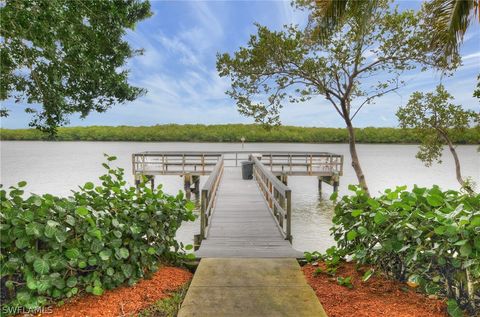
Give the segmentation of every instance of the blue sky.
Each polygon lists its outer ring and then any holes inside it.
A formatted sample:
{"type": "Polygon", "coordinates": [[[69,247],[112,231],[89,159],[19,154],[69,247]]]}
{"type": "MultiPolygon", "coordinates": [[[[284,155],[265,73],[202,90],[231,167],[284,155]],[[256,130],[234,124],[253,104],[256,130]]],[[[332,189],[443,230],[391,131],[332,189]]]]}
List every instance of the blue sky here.
{"type": "MultiPolygon", "coordinates": [[[[255,33],[254,21],[278,30],[286,23],[304,24],[306,19],[305,13],[294,10],[289,1],[152,1],[154,16],[140,23],[134,31],[128,31],[127,38],[134,48],[145,48],[145,54],[132,59],[128,65],[131,71],[130,80],[132,84],[149,89],[147,94],[133,102],[115,106],[104,114],[93,113],[83,120],[73,115],[70,126],[103,125],[150,125],[170,123],[199,123],[206,124],[229,123],[252,123],[253,119],[244,117],[239,114],[233,101],[224,93],[229,87],[229,79],[218,77],[215,66],[217,52],[233,52],[247,42],[250,34],[255,33]]],[[[377,99],[376,104],[365,107],[355,119],[355,126],[397,126],[395,115],[396,109],[407,102],[411,92],[417,90],[432,91],[440,79],[440,74],[431,71],[422,73],[415,71],[404,75],[408,85],[397,92],[377,99]]],[[[453,77],[444,78],[443,82],[455,98],[455,102],[472,109],[478,109],[479,102],[471,96],[476,83],[476,78],[480,71],[480,28],[478,22],[473,22],[465,38],[461,51],[464,65],[458,69],[453,77]]],[[[285,105],[281,115],[282,123],[286,125],[340,127],[344,125],[337,113],[321,96],[302,104],[285,105]]],[[[9,118],[2,118],[1,126],[7,128],[26,128],[31,117],[23,112],[25,105],[14,105],[8,101],[3,104],[12,110],[9,118]]],[[[421,1],[395,1],[403,8],[419,8],[421,1]]]]}

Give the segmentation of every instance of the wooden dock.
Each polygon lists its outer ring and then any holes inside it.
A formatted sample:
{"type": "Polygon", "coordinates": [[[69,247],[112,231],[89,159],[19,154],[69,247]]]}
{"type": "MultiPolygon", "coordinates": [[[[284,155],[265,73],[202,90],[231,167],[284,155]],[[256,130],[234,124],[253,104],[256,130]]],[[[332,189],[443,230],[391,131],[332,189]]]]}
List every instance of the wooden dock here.
{"type": "Polygon", "coordinates": [[[170,153],[147,152],[132,155],[132,166],[136,181],[140,181],[144,175],[153,182],[155,175],[183,175],[186,194],[192,189],[200,194],[200,233],[195,236],[196,257],[201,260],[179,312],[178,317],[257,317],[273,316],[328,317],[302,273],[296,258],[303,258],[303,253],[293,249],[291,229],[292,209],[292,192],[287,183],[289,175],[313,175],[319,177],[319,190],[322,182],[330,183],[336,191],[343,168],[343,157],[330,153],[225,153],[170,153]],[[248,159],[252,172],[252,179],[243,179],[240,161],[248,159]],[[210,175],[200,192],[199,185],[199,175],[210,175]]]}
{"type": "Polygon", "coordinates": [[[145,176],[153,183],[155,175],[183,175],[187,198],[191,191],[201,194],[200,233],[195,238],[196,255],[200,258],[300,258],[304,255],[291,247],[292,236],[291,229],[292,195],[287,183],[289,176],[302,175],[318,176],[320,190],[322,182],[330,184],[337,190],[340,176],[343,172],[343,156],[324,152],[264,152],[252,153],[245,151],[238,152],[145,152],[132,155],[132,167],[137,183],[145,176]],[[242,178],[241,162],[247,160],[253,165],[253,179],[246,180],[242,178]],[[200,192],[199,179],[200,175],[210,175],[200,192]]]}
{"type": "Polygon", "coordinates": [[[202,241],[200,248],[196,253],[197,257],[204,258],[227,258],[238,257],[243,258],[268,257],[284,257],[298,258],[303,257],[302,253],[293,249],[289,241],[284,238],[261,193],[257,184],[254,180],[243,180],[240,168],[236,167],[225,168],[218,191],[216,204],[207,235],[206,240],[202,241]]]}

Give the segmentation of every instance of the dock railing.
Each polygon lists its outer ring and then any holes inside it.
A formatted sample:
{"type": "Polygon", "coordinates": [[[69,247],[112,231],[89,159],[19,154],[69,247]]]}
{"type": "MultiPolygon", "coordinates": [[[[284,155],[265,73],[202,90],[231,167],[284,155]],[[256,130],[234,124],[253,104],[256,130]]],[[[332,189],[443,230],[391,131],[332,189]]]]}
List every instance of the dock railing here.
{"type": "Polygon", "coordinates": [[[291,225],[291,211],[292,207],[291,194],[291,189],[277,178],[259,159],[254,156],[251,156],[252,161],[254,162],[253,173],[254,178],[258,184],[260,189],[263,194],[267,204],[268,208],[272,214],[281,233],[285,239],[292,242],[291,225]]]}
{"type": "Polygon", "coordinates": [[[320,176],[343,175],[343,155],[326,152],[273,151],[251,151],[243,150],[241,151],[224,151],[220,152],[208,151],[203,152],[199,151],[177,152],[171,151],[155,151],[136,153],[132,155],[132,170],[134,175],[182,175],[186,174],[197,175],[207,175],[211,173],[220,156],[223,156],[225,167],[232,166],[240,166],[241,161],[247,160],[252,153],[256,153],[261,154],[263,164],[270,169],[273,174],[278,175],[286,174],[291,175],[301,175],[320,176]]]}
{"type": "Polygon", "coordinates": [[[208,229],[210,222],[210,218],[214,209],[216,200],[217,193],[221,179],[223,175],[224,165],[224,159],[222,154],[219,158],[214,168],[210,174],[206,182],[202,188],[201,193],[200,223],[201,226],[200,231],[200,238],[201,240],[205,239],[208,233],[208,229]]]}

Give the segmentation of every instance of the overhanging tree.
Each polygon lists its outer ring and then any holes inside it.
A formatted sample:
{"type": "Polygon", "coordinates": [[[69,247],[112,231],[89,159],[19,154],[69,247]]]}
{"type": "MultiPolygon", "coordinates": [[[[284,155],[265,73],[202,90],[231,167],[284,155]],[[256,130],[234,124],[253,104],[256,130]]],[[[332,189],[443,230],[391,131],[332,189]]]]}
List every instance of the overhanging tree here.
{"type": "MultiPolygon", "coordinates": [[[[32,104],[26,111],[34,115],[29,125],[54,135],[58,127],[67,123],[70,114],[79,113],[83,119],[92,111],[103,112],[115,104],[133,100],[143,93],[143,89],[132,86],[128,83],[128,72],[125,67],[126,61],[133,56],[140,54],[142,50],[133,50],[123,37],[128,29],[133,29],[137,23],[151,15],[149,2],[140,0],[107,0],[103,1],[91,0],[72,1],[68,0],[7,0],[0,8],[0,38],[0,99],[32,104]]],[[[0,116],[8,116],[8,109],[4,108],[0,110],[0,116]]]]}
{"type": "Polygon", "coordinates": [[[280,111],[284,99],[294,102],[306,101],[316,96],[323,96],[344,121],[349,133],[349,146],[353,167],[360,185],[368,194],[368,186],[361,166],[356,147],[353,120],[364,106],[373,102],[376,98],[398,89],[402,84],[400,76],[403,71],[414,69],[420,62],[424,67],[437,63],[427,52],[428,34],[424,30],[420,16],[411,10],[402,12],[389,8],[389,1],[380,1],[374,6],[365,6],[371,13],[366,15],[348,14],[336,25],[327,41],[316,36],[316,14],[311,14],[309,26],[302,30],[295,26],[290,26],[281,31],[272,31],[263,26],[258,25],[257,35],[252,35],[246,47],[242,47],[232,55],[225,53],[217,57],[217,66],[220,76],[227,76],[231,78],[231,89],[227,92],[236,102],[240,113],[253,117],[256,121],[271,125],[280,124],[280,111]]]}
{"type": "Polygon", "coordinates": [[[462,178],[460,161],[451,136],[452,132],[462,133],[473,124],[480,122],[480,115],[474,111],[464,109],[459,105],[452,104],[453,96],[448,93],[443,85],[437,85],[435,92],[424,93],[420,92],[414,92],[411,96],[406,106],[398,108],[397,116],[402,128],[414,128],[418,134],[422,136],[422,141],[419,152],[415,155],[429,167],[434,161],[441,162],[442,152],[445,143],[451,152],[454,159],[456,176],[457,180],[463,188],[470,192],[473,191],[470,184],[462,178]]]}
{"type": "MultiPolygon", "coordinates": [[[[480,23],[480,2],[477,0],[427,0],[422,7],[422,11],[427,22],[427,27],[431,33],[429,44],[432,51],[440,57],[445,57],[455,59],[464,36],[472,20],[476,20],[480,23]]],[[[325,39],[329,37],[331,29],[335,28],[344,19],[349,15],[354,15],[361,16],[370,14],[370,10],[365,10],[365,7],[378,5],[379,0],[296,0],[303,6],[308,6],[317,19],[319,36],[325,39]]]]}

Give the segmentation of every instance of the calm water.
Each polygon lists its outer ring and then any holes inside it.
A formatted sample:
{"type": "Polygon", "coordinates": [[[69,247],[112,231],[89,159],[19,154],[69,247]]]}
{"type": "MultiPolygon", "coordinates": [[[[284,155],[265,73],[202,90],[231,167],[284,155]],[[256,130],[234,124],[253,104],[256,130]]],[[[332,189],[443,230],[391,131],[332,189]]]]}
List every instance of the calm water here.
{"type": "MultiPolygon", "coordinates": [[[[27,191],[40,194],[49,193],[60,195],[67,195],[80,184],[97,179],[104,171],[101,165],[104,159],[103,153],[118,156],[117,165],[124,168],[128,175],[131,171],[131,154],[135,152],[148,151],[184,151],[207,150],[214,151],[241,150],[241,144],[201,143],[147,143],[125,142],[31,142],[1,141],[1,165],[0,182],[6,186],[14,184],[25,179],[28,183],[27,191]]],[[[459,189],[455,178],[453,161],[449,152],[445,150],[442,164],[426,168],[415,156],[417,145],[357,145],[361,161],[372,195],[395,185],[414,185],[429,186],[436,184],[445,189],[459,189]]],[[[329,234],[329,229],[331,225],[332,209],[328,199],[332,187],[324,185],[323,197],[319,196],[316,177],[289,177],[289,184],[293,192],[293,205],[294,209],[292,218],[293,244],[299,250],[324,250],[334,243],[329,234]]],[[[340,181],[340,193],[347,193],[347,185],[357,181],[349,159],[348,146],[344,144],[305,144],[257,143],[245,145],[245,150],[286,151],[326,151],[345,155],[344,175],[340,181]]],[[[475,182],[480,183],[480,159],[476,146],[459,146],[457,150],[460,157],[464,176],[471,176],[475,182]]],[[[162,183],[166,192],[175,193],[182,188],[182,179],[177,176],[156,177],[156,183],[162,183]]],[[[194,233],[198,233],[199,223],[186,223],[178,233],[178,238],[187,244],[192,242],[194,233]]],[[[205,181],[207,177],[201,177],[201,184],[205,181]]]]}

